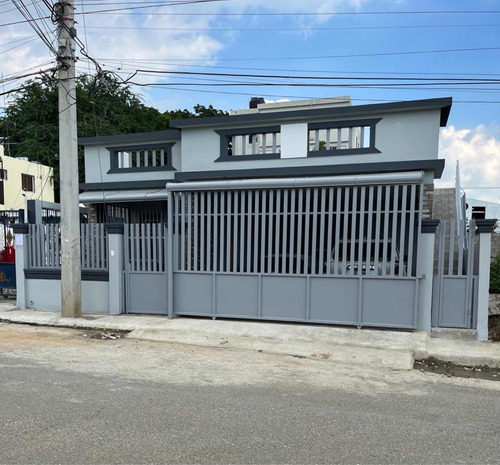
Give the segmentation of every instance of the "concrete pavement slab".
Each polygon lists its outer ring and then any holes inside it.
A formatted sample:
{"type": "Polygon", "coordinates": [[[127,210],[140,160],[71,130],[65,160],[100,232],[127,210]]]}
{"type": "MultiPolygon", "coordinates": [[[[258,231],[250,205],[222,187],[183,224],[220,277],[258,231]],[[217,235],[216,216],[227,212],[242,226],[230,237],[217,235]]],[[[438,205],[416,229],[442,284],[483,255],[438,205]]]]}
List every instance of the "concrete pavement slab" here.
{"type": "Polygon", "coordinates": [[[10,302],[0,303],[0,321],[49,326],[87,329],[131,331],[127,337],[146,340],[172,342],[214,347],[229,347],[305,357],[318,358],[343,363],[410,369],[415,359],[423,359],[432,356],[438,359],[468,366],[487,365],[491,367],[500,367],[500,344],[481,342],[431,338],[424,332],[364,329],[287,323],[255,322],[240,320],[218,320],[182,317],[169,320],[164,316],[136,315],[112,315],[87,314],[79,318],[62,318],[58,312],[19,309],[10,302]]]}

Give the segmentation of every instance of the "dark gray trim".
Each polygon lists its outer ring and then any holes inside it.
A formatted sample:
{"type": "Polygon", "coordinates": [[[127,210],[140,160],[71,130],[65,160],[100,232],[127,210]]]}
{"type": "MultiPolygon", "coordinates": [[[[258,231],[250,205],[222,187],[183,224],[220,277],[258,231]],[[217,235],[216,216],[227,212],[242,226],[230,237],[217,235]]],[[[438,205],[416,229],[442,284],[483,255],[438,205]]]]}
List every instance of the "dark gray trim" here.
{"type": "MultiPolygon", "coordinates": [[[[41,269],[40,268],[36,269],[24,269],[24,274],[26,279],[58,280],[62,279],[61,278],[61,270],[58,268],[45,268],[41,269]]],[[[92,281],[105,282],[109,281],[109,274],[108,270],[81,270],[81,277],[82,281],[92,281]]]]}
{"type": "Polygon", "coordinates": [[[116,234],[123,235],[124,233],[124,224],[118,223],[106,223],[105,226],[106,232],[107,230],[108,235],[112,234],[116,234]]]}
{"type": "Polygon", "coordinates": [[[329,165],[265,168],[230,170],[221,170],[190,172],[178,172],[174,175],[177,181],[237,179],[266,178],[273,177],[314,176],[375,173],[425,170],[430,170],[434,171],[436,179],[440,177],[443,171],[445,163],[443,159],[396,162],[383,162],[329,165]]]}
{"type": "Polygon", "coordinates": [[[421,225],[421,233],[436,233],[437,228],[440,224],[440,220],[438,219],[423,219],[421,225]]]}
{"type": "Polygon", "coordinates": [[[275,125],[273,126],[268,126],[254,127],[231,129],[219,130],[215,130],[216,133],[222,136],[248,135],[267,133],[281,132],[281,125],[275,125]]]}
{"type": "Polygon", "coordinates": [[[151,132],[127,134],[115,135],[110,135],[94,137],[86,137],[78,139],[78,144],[88,146],[93,145],[116,144],[135,142],[142,142],[146,143],[151,141],[175,139],[181,140],[181,131],[173,129],[175,130],[170,130],[151,132]]]}
{"type": "Polygon", "coordinates": [[[79,186],[82,191],[96,191],[119,190],[123,189],[132,190],[136,189],[159,188],[164,188],[167,181],[172,182],[174,181],[170,179],[167,178],[163,179],[155,180],[133,181],[120,181],[114,182],[92,183],[81,183],[79,186]]]}
{"type": "Polygon", "coordinates": [[[13,224],[12,227],[14,234],[28,234],[29,230],[29,225],[26,223],[22,223],[18,224],[13,224]]]}
{"type": "Polygon", "coordinates": [[[268,154],[244,155],[231,156],[227,155],[222,155],[214,161],[217,162],[226,162],[249,161],[260,160],[281,159],[281,153],[270,153],[268,154]]]}
{"type": "Polygon", "coordinates": [[[495,219],[476,219],[475,222],[476,225],[479,233],[492,233],[494,230],[497,220],[495,219]]]}
{"type": "Polygon", "coordinates": [[[281,126],[264,126],[262,127],[240,128],[236,129],[216,130],[215,131],[220,137],[220,156],[214,161],[217,162],[248,161],[256,160],[279,159],[281,155],[277,153],[249,155],[243,155],[233,156],[228,154],[228,137],[237,136],[243,136],[259,134],[281,133],[281,126]]]}
{"type": "Polygon", "coordinates": [[[363,126],[375,126],[383,118],[373,118],[371,119],[345,120],[340,120],[324,122],[310,123],[308,125],[308,130],[324,129],[333,128],[345,128],[363,126]]]}
{"type": "Polygon", "coordinates": [[[246,124],[250,123],[283,122],[316,118],[351,117],[369,115],[379,113],[433,109],[441,109],[440,127],[446,126],[452,103],[452,97],[445,98],[427,99],[387,103],[363,105],[328,108],[301,110],[295,110],[279,112],[255,113],[240,115],[232,115],[219,117],[197,118],[193,118],[182,120],[171,121],[171,127],[180,129],[197,127],[210,126],[214,127],[246,124]]]}
{"type": "Polygon", "coordinates": [[[127,173],[144,172],[173,171],[177,171],[171,164],[157,167],[148,167],[116,168],[112,168],[107,171],[107,174],[127,173]]]}
{"type": "Polygon", "coordinates": [[[380,153],[382,152],[374,147],[368,147],[366,148],[358,148],[348,149],[330,150],[308,151],[307,156],[310,157],[339,156],[350,155],[355,155],[380,153]]]}
{"type": "Polygon", "coordinates": [[[110,168],[106,174],[127,173],[157,171],[176,171],[172,164],[172,148],[176,143],[162,143],[158,145],[145,144],[141,145],[122,146],[114,147],[105,147],[110,153],[110,168]],[[126,151],[149,150],[153,150],[155,149],[164,149],[167,157],[167,164],[162,166],[135,167],[125,168],[118,168],[118,152],[126,151]]]}

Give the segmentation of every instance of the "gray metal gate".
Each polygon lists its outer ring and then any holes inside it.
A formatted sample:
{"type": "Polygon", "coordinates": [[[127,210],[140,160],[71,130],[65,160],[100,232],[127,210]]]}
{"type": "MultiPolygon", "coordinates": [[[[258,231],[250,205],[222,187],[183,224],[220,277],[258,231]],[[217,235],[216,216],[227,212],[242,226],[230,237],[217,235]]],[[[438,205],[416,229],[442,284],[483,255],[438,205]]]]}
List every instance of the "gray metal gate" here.
{"type": "Polygon", "coordinates": [[[437,260],[433,285],[432,324],[434,327],[471,328],[475,327],[474,296],[474,288],[476,279],[475,270],[475,222],[464,220],[441,220],[438,231],[437,260]]]}
{"type": "Polygon", "coordinates": [[[166,225],[161,223],[147,223],[143,224],[124,224],[125,287],[126,299],[126,313],[167,314],[166,256],[166,247],[165,243],[166,233],[166,225]]]}
{"type": "Polygon", "coordinates": [[[173,216],[176,220],[173,232],[173,307],[175,314],[341,324],[360,326],[415,328],[418,293],[418,272],[417,255],[422,205],[422,184],[416,182],[412,184],[362,185],[331,185],[326,187],[256,188],[240,189],[236,188],[188,190],[188,186],[173,186],[173,216]]]}

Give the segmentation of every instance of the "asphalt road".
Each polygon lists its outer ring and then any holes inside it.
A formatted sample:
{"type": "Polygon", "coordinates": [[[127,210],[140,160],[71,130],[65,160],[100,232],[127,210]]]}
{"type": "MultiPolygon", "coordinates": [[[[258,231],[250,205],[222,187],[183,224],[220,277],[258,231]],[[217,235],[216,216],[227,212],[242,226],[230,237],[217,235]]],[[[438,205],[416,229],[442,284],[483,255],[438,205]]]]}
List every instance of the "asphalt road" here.
{"type": "Polygon", "coordinates": [[[0,324],[0,463],[277,463],[483,463],[500,463],[500,384],[492,381],[457,379],[427,373],[364,369],[337,365],[331,362],[248,352],[214,349],[126,340],[104,341],[83,336],[82,331],[44,329],[0,324]]]}

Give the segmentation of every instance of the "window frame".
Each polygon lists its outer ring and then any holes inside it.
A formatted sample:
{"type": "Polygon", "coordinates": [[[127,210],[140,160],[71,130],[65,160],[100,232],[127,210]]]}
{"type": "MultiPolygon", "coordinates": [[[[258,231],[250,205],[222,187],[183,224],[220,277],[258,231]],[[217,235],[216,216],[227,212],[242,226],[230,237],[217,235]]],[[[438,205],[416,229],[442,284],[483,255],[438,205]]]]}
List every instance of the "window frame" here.
{"type": "Polygon", "coordinates": [[[308,123],[307,136],[307,141],[308,147],[307,156],[312,157],[352,155],[363,154],[381,153],[382,152],[375,147],[376,135],[376,124],[383,119],[381,118],[374,118],[370,119],[349,120],[308,123]],[[323,150],[310,150],[309,145],[309,136],[311,130],[349,128],[353,128],[356,127],[370,127],[370,136],[369,147],[345,149],[323,150]]]}
{"type": "Polygon", "coordinates": [[[281,125],[277,125],[273,126],[255,127],[250,127],[222,130],[214,130],[220,137],[220,155],[214,162],[239,161],[264,160],[277,159],[281,159],[281,143],[280,146],[280,151],[272,153],[260,154],[229,155],[228,150],[228,137],[241,136],[249,136],[263,134],[281,133],[281,125]]]}
{"type": "Polygon", "coordinates": [[[35,177],[34,175],[30,175],[26,173],[21,173],[21,189],[26,192],[35,192],[35,177]],[[24,187],[24,180],[26,179],[30,179],[31,189],[28,189],[24,187]]]}
{"type": "Polygon", "coordinates": [[[106,174],[127,173],[135,173],[155,171],[176,171],[172,164],[172,148],[175,144],[175,142],[166,143],[164,142],[157,145],[155,144],[112,147],[105,147],[110,153],[110,168],[106,174]],[[118,156],[119,152],[143,150],[158,150],[162,148],[165,152],[167,157],[167,164],[160,166],[134,167],[122,168],[118,167],[118,156]]]}

